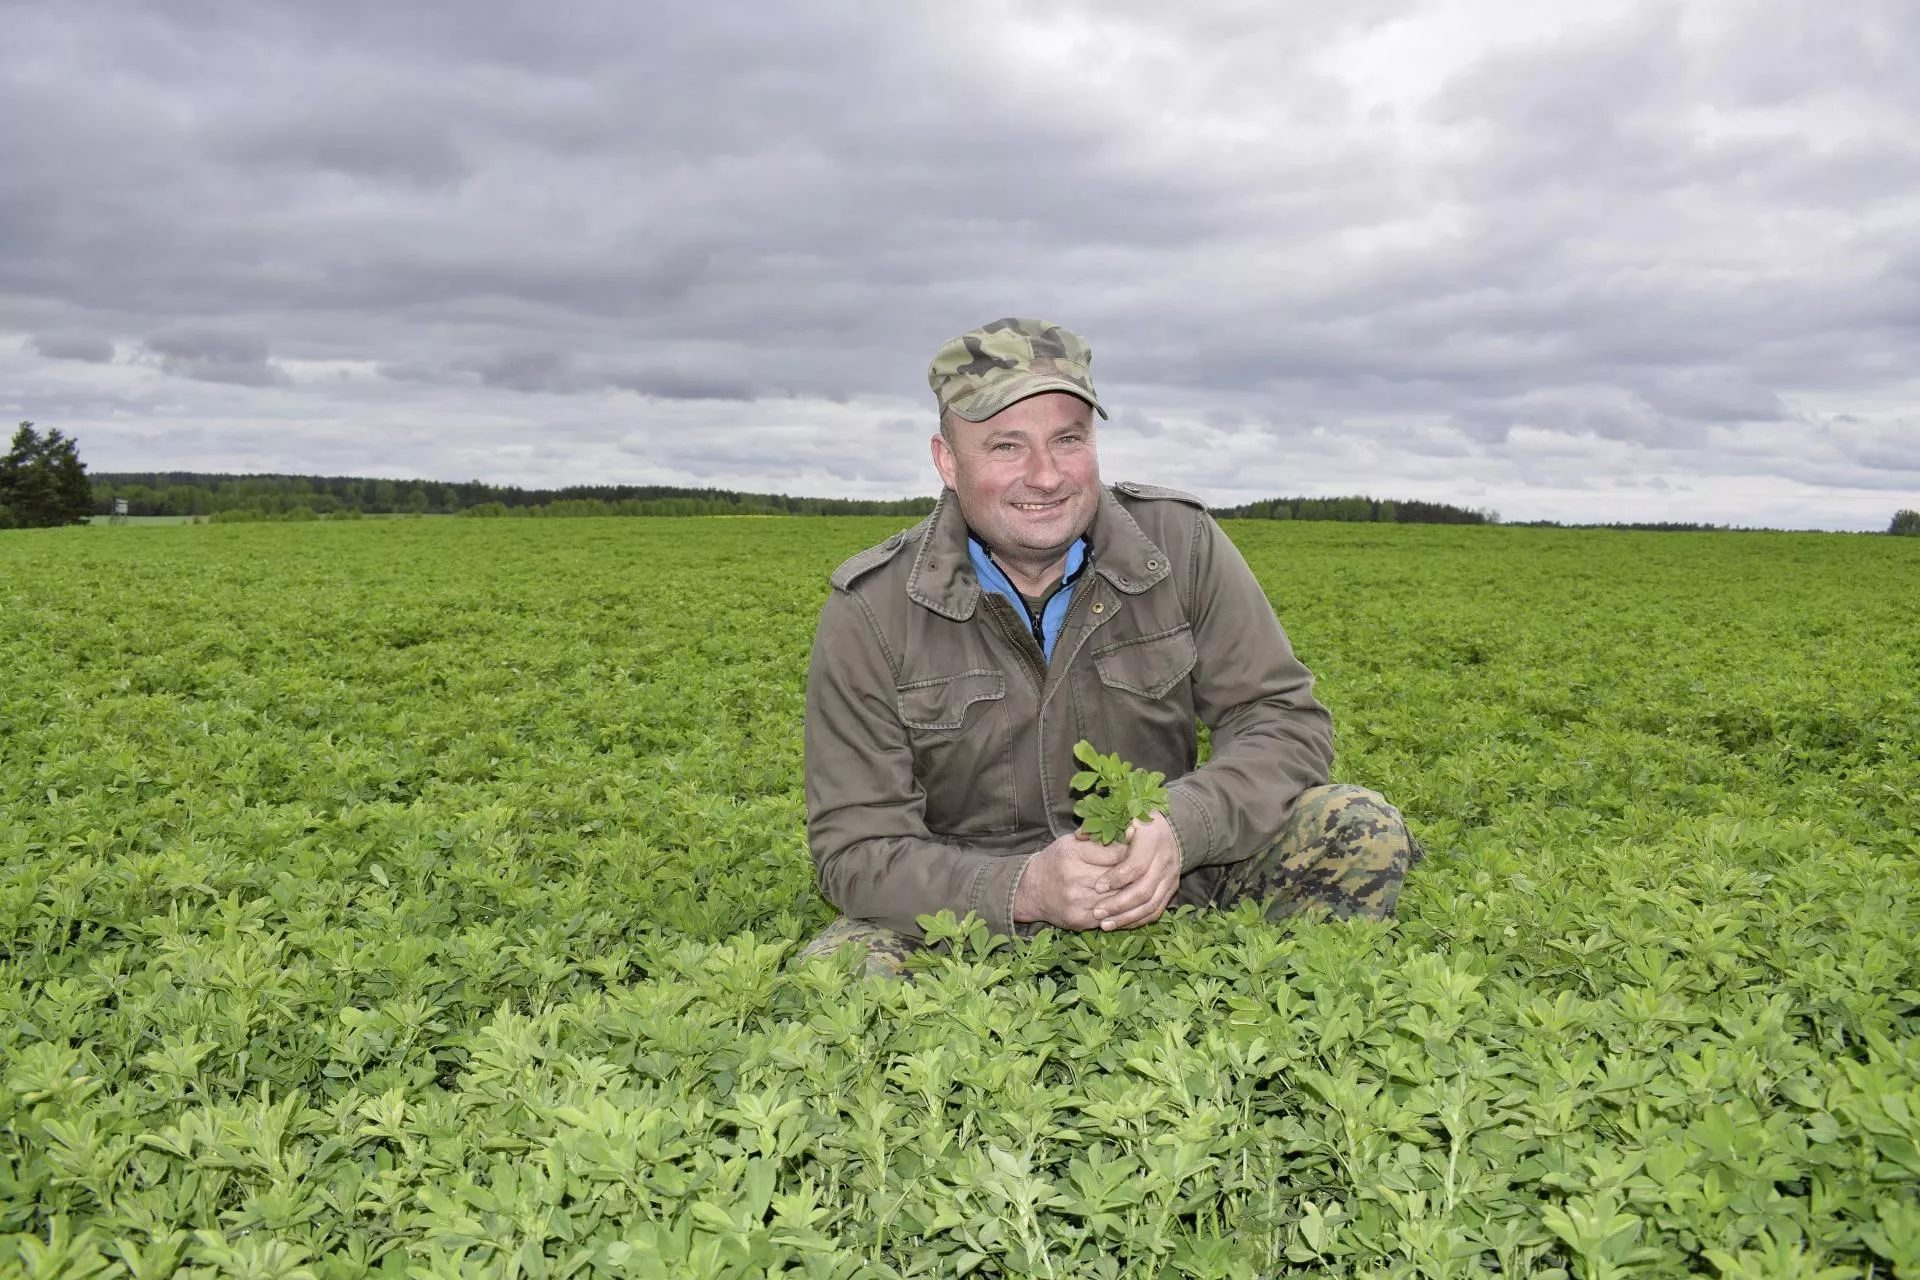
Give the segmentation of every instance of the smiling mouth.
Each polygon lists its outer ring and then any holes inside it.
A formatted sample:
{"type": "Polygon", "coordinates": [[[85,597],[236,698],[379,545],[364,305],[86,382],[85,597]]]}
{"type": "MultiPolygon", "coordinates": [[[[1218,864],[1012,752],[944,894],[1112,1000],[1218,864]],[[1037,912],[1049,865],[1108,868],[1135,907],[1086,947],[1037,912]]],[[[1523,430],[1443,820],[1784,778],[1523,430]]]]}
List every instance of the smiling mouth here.
{"type": "Polygon", "coordinates": [[[1053,509],[1064,504],[1067,500],[1063,498],[1043,503],[1022,503],[1016,502],[1011,504],[1017,509],[1025,511],[1044,511],[1053,509]]]}

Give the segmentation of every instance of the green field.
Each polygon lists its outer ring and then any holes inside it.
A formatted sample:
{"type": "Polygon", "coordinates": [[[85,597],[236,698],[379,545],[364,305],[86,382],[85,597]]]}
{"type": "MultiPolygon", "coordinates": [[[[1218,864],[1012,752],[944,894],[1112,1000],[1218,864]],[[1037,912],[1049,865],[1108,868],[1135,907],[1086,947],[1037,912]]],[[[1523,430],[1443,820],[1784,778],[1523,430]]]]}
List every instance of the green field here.
{"type": "MultiPolygon", "coordinates": [[[[125,527],[161,527],[192,524],[195,518],[191,516],[171,515],[143,516],[121,516],[125,527]]],[[[110,517],[96,515],[89,518],[89,524],[110,528],[110,517]]]]}
{"type": "Polygon", "coordinates": [[[637,1276],[1920,1276],[1920,623],[1920,540],[1816,534],[1670,534],[1257,522],[1231,525],[1336,716],[1339,779],[1374,785],[1402,807],[1432,854],[1408,882],[1397,924],[1309,924],[1283,934],[1247,908],[1116,935],[1046,935],[1016,951],[964,930],[908,984],[867,983],[826,962],[790,970],[790,953],[827,919],[804,847],[800,736],[805,656],[828,569],[902,520],[395,521],[4,533],[0,556],[0,1275],[50,1277],[637,1276]]]}

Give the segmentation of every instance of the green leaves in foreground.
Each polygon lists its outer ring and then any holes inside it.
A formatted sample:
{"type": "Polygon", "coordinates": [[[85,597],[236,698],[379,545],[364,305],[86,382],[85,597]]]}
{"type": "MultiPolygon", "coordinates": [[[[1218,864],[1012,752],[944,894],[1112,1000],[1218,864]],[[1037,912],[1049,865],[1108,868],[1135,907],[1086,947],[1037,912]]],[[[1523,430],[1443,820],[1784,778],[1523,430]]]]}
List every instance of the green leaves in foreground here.
{"type": "Polygon", "coordinates": [[[1131,767],[1116,754],[1102,755],[1084,738],[1074,747],[1075,758],[1088,767],[1074,775],[1071,785],[1074,790],[1088,792],[1075,804],[1075,813],[1081,820],[1081,830],[1106,844],[1121,843],[1132,821],[1146,821],[1157,811],[1164,811],[1168,801],[1163,774],[1131,767]]]}
{"type": "MultiPolygon", "coordinates": [[[[912,983],[870,982],[831,960],[790,961],[835,912],[814,894],[802,783],[804,671],[828,571],[899,522],[808,520],[405,520],[42,531],[0,538],[0,1276],[8,1280],[755,1280],[1394,1278],[1920,1280],[1920,638],[1911,621],[1920,539],[1239,521],[1229,531],[1309,660],[1339,727],[1336,777],[1378,788],[1408,815],[1431,855],[1408,878],[1395,921],[1269,922],[1257,905],[1173,913],[1148,929],[1003,935],[949,912],[930,917],[912,983]]],[[[1159,783],[1115,762],[1094,809],[1153,808],[1159,783]]]]}

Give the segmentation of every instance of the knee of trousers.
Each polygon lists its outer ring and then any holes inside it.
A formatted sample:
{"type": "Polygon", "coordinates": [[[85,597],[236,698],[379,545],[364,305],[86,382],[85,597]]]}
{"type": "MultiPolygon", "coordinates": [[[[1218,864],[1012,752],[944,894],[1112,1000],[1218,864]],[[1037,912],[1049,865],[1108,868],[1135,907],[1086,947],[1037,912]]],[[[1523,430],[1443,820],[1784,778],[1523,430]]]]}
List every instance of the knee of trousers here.
{"type": "Polygon", "coordinates": [[[1338,784],[1305,792],[1295,811],[1300,824],[1293,838],[1305,844],[1293,850],[1301,886],[1297,902],[1324,905],[1337,916],[1364,915],[1385,918],[1394,915],[1403,879],[1419,854],[1400,812],[1377,792],[1353,784],[1338,784]]]}
{"type": "Polygon", "coordinates": [[[834,955],[844,947],[855,947],[862,955],[861,966],[866,974],[895,977],[903,975],[906,958],[923,945],[919,941],[874,923],[841,916],[807,944],[793,958],[791,963],[799,964],[814,958],[834,955]]]}
{"type": "Polygon", "coordinates": [[[1408,830],[1400,811],[1376,791],[1353,784],[1333,784],[1305,791],[1296,803],[1295,815],[1310,818],[1313,828],[1327,836],[1408,837],[1408,830]]]}
{"type": "Polygon", "coordinates": [[[1303,856],[1322,865],[1348,865],[1401,876],[1424,857],[1424,851],[1412,835],[1400,811],[1377,792],[1354,784],[1336,784],[1308,790],[1297,803],[1279,844],[1292,857],[1303,856]]]}

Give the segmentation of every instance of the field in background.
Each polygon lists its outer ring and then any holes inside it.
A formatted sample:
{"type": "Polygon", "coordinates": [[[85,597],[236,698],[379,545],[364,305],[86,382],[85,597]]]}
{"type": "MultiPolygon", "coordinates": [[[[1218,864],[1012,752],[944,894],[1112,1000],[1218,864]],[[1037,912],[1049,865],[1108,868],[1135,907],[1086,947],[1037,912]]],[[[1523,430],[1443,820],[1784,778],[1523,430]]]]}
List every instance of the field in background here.
{"type": "MultiPolygon", "coordinates": [[[[211,515],[196,516],[180,515],[132,515],[121,518],[126,527],[160,527],[212,523],[211,515]]],[[[355,519],[433,519],[438,517],[409,513],[375,513],[362,516],[356,515],[355,519]]],[[[109,516],[96,515],[89,518],[89,525],[103,527],[113,527],[109,516]]]]}
{"type": "Polygon", "coordinates": [[[902,987],[784,961],[826,919],[803,844],[799,733],[806,649],[830,567],[905,521],[816,517],[775,521],[397,521],[8,533],[0,554],[0,1274],[249,1276],[1252,1275],[1920,1275],[1919,626],[1920,543],[1844,535],[1701,535],[1253,522],[1230,525],[1337,717],[1338,778],[1377,786],[1404,809],[1432,854],[1407,884],[1399,922],[1272,928],[1245,909],[1113,936],[1050,935],[1016,952],[972,934],[902,987]]]}
{"type": "MultiPolygon", "coordinates": [[[[192,516],[161,515],[157,516],[130,516],[122,517],[126,527],[134,527],[149,526],[160,527],[192,524],[196,518],[192,516]]],[[[97,515],[90,518],[90,524],[111,528],[110,517],[97,515]]]]}

